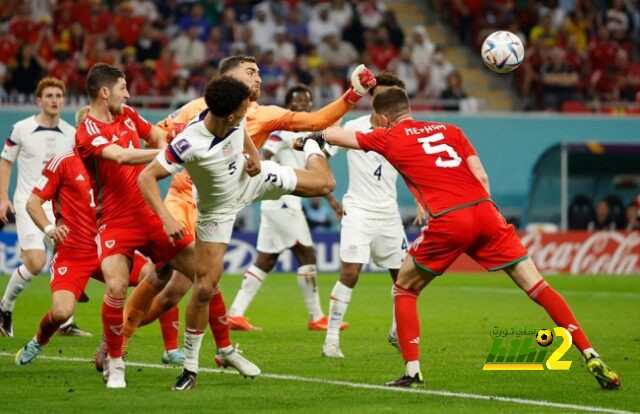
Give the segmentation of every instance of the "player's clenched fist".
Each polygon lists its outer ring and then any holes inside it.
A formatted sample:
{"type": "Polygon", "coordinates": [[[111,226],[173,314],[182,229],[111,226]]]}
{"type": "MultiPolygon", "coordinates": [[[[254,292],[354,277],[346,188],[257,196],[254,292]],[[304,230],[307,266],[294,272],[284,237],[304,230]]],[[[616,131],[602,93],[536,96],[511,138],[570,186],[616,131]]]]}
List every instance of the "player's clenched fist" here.
{"type": "Polygon", "coordinates": [[[49,229],[45,229],[45,234],[53,241],[55,245],[62,243],[69,233],[69,228],[65,225],[59,225],[61,226],[56,226],[49,229]]]}
{"type": "Polygon", "coordinates": [[[7,224],[9,220],[8,216],[8,212],[10,211],[14,213],[15,213],[15,211],[11,203],[8,199],[4,199],[0,200],[0,219],[3,223],[7,224]]]}
{"type": "Polygon", "coordinates": [[[346,100],[351,103],[355,103],[371,89],[376,86],[376,81],[375,76],[365,65],[361,64],[355,68],[351,75],[351,84],[349,89],[345,95],[346,100]]]}
{"type": "Polygon", "coordinates": [[[184,225],[180,222],[176,220],[172,217],[167,218],[162,220],[163,222],[163,227],[166,234],[173,240],[178,240],[182,238],[186,233],[186,229],[184,225]]]}

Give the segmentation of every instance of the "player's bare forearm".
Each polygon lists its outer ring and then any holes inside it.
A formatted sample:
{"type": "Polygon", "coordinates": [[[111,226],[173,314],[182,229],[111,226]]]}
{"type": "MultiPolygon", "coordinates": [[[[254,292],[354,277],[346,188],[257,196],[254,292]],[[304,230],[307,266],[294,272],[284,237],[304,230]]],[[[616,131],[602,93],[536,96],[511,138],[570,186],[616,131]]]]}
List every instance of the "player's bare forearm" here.
{"type": "Polygon", "coordinates": [[[125,165],[132,165],[145,164],[151,162],[161,150],[159,149],[149,149],[127,148],[123,148],[115,144],[112,144],[104,148],[101,154],[102,158],[106,159],[125,165]]]}
{"type": "Polygon", "coordinates": [[[8,191],[10,181],[11,177],[12,166],[12,162],[2,158],[0,161],[0,201],[9,200],[8,191]]]}
{"type": "Polygon", "coordinates": [[[36,226],[43,232],[46,226],[53,224],[49,220],[43,208],[43,204],[46,200],[42,199],[42,198],[35,194],[31,194],[28,199],[26,205],[26,210],[28,214],[36,226]]]}
{"type": "Polygon", "coordinates": [[[326,141],[330,144],[333,145],[351,149],[360,149],[359,143],[356,138],[355,132],[345,130],[339,127],[334,126],[327,128],[324,132],[326,141]]]}
{"type": "Polygon", "coordinates": [[[336,215],[336,220],[341,220],[341,219],[343,215],[343,209],[341,203],[337,200],[333,194],[329,194],[325,196],[325,198],[328,202],[330,206],[334,211],[336,215]]]}
{"type": "Polygon", "coordinates": [[[353,104],[346,101],[343,96],[337,99],[337,100],[314,112],[295,112],[292,116],[289,124],[282,128],[282,129],[294,131],[319,131],[332,125],[353,107],[353,104]]]}
{"type": "Polygon", "coordinates": [[[244,132],[244,139],[243,146],[244,152],[247,158],[247,162],[245,164],[245,170],[249,175],[253,177],[260,173],[261,167],[260,155],[255,145],[246,130],[244,132]]]}
{"type": "Polygon", "coordinates": [[[169,211],[163,202],[159,186],[158,181],[171,175],[155,160],[142,171],[138,177],[138,185],[145,200],[156,214],[164,221],[167,217],[172,217],[169,211]]]}

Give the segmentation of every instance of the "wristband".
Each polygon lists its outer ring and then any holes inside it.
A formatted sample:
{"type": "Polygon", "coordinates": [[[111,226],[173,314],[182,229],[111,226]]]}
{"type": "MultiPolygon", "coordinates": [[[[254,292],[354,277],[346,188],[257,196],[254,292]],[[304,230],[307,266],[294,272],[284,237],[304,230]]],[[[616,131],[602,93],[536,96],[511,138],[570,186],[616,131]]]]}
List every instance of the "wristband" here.
{"type": "Polygon", "coordinates": [[[45,235],[49,235],[48,234],[50,231],[55,229],[55,225],[51,224],[47,224],[49,225],[45,226],[44,230],[43,230],[45,235]]]}

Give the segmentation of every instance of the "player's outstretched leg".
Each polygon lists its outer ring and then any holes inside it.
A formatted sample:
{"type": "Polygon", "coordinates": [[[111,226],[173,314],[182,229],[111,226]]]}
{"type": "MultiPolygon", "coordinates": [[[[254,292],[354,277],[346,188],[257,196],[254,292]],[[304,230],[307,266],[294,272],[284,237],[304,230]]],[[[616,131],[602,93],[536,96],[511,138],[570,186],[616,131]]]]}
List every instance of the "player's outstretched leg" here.
{"type": "Polygon", "coordinates": [[[343,358],[344,356],[339,346],[340,338],[340,331],[348,326],[343,322],[351,297],[352,292],[358,279],[363,264],[342,262],[341,265],[340,279],[335,284],[330,295],[329,316],[329,321],[327,329],[327,333],[324,341],[322,355],[326,357],[335,358],[343,358]]]}
{"type": "Polygon", "coordinates": [[[587,365],[587,369],[595,378],[603,389],[615,389],[620,387],[620,377],[603,362],[599,355],[592,347],[590,342],[565,299],[544,280],[531,259],[529,258],[505,269],[505,270],[518,286],[525,291],[532,300],[544,308],[552,319],[557,325],[566,328],[571,334],[573,343],[580,351],[587,365]]]}
{"type": "MultiPolygon", "coordinates": [[[[228,321],[230,329],[244,331],[257,331],[262,329],[252,325],[244,315],[247,309],[257,294],[267,277],[268,273],[254,264],[245,271],[243,280],[240,289],[237,293],[229,310],[228,321]]],[[[261,257],[270,255],[259,252],[256,262],[261,261],[261,257]]],[[[262,259],[263,262],[268,259],[262,259]]]]}

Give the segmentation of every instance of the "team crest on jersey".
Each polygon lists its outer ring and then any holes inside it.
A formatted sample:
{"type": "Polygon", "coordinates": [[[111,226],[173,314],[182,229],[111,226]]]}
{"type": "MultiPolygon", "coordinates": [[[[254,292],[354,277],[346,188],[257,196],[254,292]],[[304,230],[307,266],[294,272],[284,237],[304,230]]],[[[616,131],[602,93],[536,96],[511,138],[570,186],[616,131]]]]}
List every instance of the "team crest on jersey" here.
{"type": "Polygon", "coordinates": [[[184,138],[181,138],[174,146],[174,147],[176,151],[180,156],[182,154],[190,148],[191,148],[191,144],[184,138]]]}
{"type": "Polygon", "coordinates": [[[230,157],[233,153],[233,145],[231,144],[231,140],[224,145],[222,150],[224,158],[225,157],[230,157]]]}
{"type": "Polygon", "coordinates": [[[109,142],[107,139],[102,136],[97,136],[99,137],[95,137],[91,142],[92,145],[96,147],[106,144],[110,143],[109,142]]]}
{"type": "Polygon", "coordinates": [[[65,275],[68,269],[67,267],[60,267],[62,268],[58,268],[57,271],[60,275],[65,275]]]}
{"type": "Polygon", "coordinates": [[[116,142],[120,139],[114,134],[112,134],[112,137],[111,142],[116,142]]]}
{"type": "Polygon", "coordinates": [[[136,131],[135,126],[130,118],[126,118],[124,122],[125,126],[127,126],[130,130],[135,131],[136,131]]]}
{"type": "Polygon", "coordinates": [[[110,249],[114,247],[115,245],[115,240],[108,240],[106,241],[105,242],[105,246],[110,249]]]}

